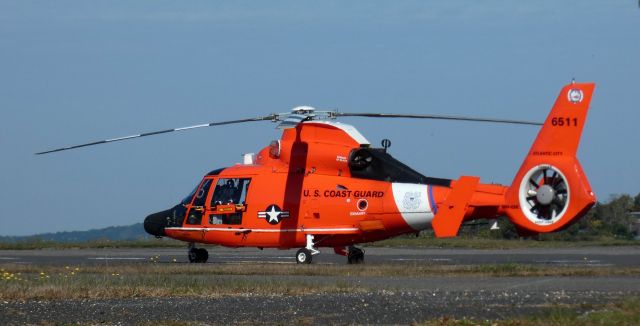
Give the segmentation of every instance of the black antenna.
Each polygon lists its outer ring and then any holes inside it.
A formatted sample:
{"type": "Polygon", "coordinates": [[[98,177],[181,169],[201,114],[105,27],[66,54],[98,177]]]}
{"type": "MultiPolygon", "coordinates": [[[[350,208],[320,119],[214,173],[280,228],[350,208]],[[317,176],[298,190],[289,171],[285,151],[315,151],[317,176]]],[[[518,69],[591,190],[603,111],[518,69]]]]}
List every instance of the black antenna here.
{"type": "Polygon", "coordinates": [[[388,148],[391,147],[391,141],[388,139],[383,139],[381,143],[381,144],[383,147],[386,154],[388,148]]]}

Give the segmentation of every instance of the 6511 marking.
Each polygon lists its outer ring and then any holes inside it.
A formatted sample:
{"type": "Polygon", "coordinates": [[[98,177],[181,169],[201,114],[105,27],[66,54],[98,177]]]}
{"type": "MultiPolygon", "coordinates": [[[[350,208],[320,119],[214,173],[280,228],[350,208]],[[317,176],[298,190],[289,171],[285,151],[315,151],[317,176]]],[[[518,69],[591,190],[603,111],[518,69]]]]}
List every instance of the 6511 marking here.
{"type": "Polygon", "coordinates": [[[578,120],[577,118],[563,117],[553,117],[551,121],[552,126],[567,127],[578,126],[578,120]]]}

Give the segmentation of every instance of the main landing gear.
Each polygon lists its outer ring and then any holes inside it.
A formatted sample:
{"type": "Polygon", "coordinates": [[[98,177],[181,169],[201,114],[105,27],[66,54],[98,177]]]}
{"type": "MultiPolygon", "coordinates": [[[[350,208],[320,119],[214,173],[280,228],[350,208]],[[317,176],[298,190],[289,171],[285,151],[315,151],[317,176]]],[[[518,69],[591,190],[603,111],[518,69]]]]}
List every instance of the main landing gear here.
{"type": "Polygon", "coordinates": [[[296,262],[299,264],[310,264],[312,261],[312,256],[316,255],[321,252],[315,248],[313,240],[315,236],[311,235],[306,235],[307,242],[306,247],[301,249],[297,251],[296,256],[296,262]]]}
{"type": "Polygon", "coordinates": [[[337,255],[346,256],[348,264],[359,264],[364,262],[364,250],[356,247],[352,245],[346,248],[344,247],[334,247],[334,251],[337,255]]]}
{"type": "Polygon", "coordinates": [[[194,243],[190,243],[188,249],[189,247],[188,254],[188,258],[190,263],[206,263],[208,259],[209,255],[207,250],[203,248],[196,248],[194,243]]]}
{"type": "MultiPolygon", "coordinates": [[[[298,264],[310,264],[312,261],[312,257],[320,253],[320,251],[316,249],[313,235],[306,235],[306,247],[298,250],[295,257],[298,264]]],[[[334,247],[335,253],[339,255],[346,256],[348,264],[359,264],[364,262],[364,256],[365,252],[363,249],[352,246],[347,247],[349,248],[341,247],[334,247]]]]}
{"type": "Polygon", "coordinates": [[[364,255],[365,253],[363,249],[358,248],[354,246],[350,246],[348,250],[347,257],[348,264],[359,264],[364,262],[364,255]]]}

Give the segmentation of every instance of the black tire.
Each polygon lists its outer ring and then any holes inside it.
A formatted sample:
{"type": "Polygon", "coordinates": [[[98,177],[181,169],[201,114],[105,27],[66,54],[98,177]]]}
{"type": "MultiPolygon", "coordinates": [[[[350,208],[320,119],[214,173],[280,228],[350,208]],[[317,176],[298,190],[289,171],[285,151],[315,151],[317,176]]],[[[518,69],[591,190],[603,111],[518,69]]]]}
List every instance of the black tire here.
{"type": "Polygon", "coordinates": [[[198,253],[199,263],[205,263],[208,261],[209,255],[207,250],[203,248],[199,248],[198,250],[197,248],[198,253]]]}
{"type": "Polygon", "coordinates": [[[349,251],[347,256],[348,264],[360,264],[364,262],[364,250],[358,248],[352,247],[353,248],[349,248],[349,251]]]}
{"type": "Polygon", "coordinates": [[[198,262],[198,249],[194,248],[191,248],[188,252],[188,259],[190,263],[194,263],[198,262]]]}
{"type": "Polygon", "coordinates": [[[301,248],[303,249],[298,250],[295,257],[298,264],[310,264],[312,261],[312,256],[311,251],[305,248],[301,248]]]}
{"type": "Polygon", "coordinates": [[[203,248],[193,248],[189,250],[188,254],[188,258],[190,263],[206,263],[208,259],[209,255],[207,250],[203,248]]]}

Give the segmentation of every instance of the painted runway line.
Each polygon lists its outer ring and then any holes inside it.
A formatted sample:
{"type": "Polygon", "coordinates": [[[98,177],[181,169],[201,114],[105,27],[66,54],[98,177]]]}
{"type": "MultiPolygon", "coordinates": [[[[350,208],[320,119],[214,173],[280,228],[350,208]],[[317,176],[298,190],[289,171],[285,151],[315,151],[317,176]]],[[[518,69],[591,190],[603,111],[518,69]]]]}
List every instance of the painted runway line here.
{"type": "Polygon", "coordinates": [[[134,257],[90,257],[86,259],[93,260],[146,260],[150,258],[134,257]]]}
{"type": "Polygon", "coordinates": [[[439,259],[429,258],[392,258],[391,261],[412,261],[439,262],[448,262],[452,261],[452,259],[444,258],[439,259]]]}

